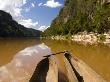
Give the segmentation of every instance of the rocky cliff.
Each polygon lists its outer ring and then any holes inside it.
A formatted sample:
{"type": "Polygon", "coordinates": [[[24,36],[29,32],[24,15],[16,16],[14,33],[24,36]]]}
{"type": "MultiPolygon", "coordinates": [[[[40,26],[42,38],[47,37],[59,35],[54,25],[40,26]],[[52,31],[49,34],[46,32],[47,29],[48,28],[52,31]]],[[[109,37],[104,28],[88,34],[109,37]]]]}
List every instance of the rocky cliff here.
{"type": "Polygon", "coordinates": [[[85,32],[83,31],[98,33],[102,33],[110,31],[110,1],[108,0],[65,0],[65,4],[64,6],[59,13],[59,14],[53,21],[50,27],[50,28],[47,29],[44,33],[44,35],[63,35],[72,34],[76,34],[80,32],[85,32]]]}
{"type": "Polygon", "coordinates": [[[3,12],[5,11],[0,10],[0,37],[40,37],[40,31],[32,29],[33,28],[26,28],[22,25],[18,24],[15,20],[14,21],[12,17],[9,13],[3,12]]]}

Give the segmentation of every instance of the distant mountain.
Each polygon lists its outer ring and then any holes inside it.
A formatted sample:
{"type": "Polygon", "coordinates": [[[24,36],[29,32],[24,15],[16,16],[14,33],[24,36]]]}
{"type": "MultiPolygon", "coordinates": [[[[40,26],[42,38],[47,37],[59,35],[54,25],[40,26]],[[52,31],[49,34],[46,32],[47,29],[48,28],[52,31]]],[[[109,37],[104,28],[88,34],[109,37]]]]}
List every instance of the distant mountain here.
{"type": "Polygon", "coordinates": [[[78,32],[82,32],[86,31],[87,32],[102,33],[110,31],[110,0],[65,0],[65,4],[64,6],[59,13],[59,14],[53,21],[50,27],[50,28],[47,29],[44,33],[44,35],[62,35],[73,34],[77,34],[78,32]]]}
{"type": "Polygon", "coordinates": [[[40,37],[40,34],[41,32],[37,30],[30,28],[25,28],[23,25],[19,24],[14,20],[13,20],[12,16],[8,13],[4,12],[5,11],[0,10],[0,37],[40,37]]]}

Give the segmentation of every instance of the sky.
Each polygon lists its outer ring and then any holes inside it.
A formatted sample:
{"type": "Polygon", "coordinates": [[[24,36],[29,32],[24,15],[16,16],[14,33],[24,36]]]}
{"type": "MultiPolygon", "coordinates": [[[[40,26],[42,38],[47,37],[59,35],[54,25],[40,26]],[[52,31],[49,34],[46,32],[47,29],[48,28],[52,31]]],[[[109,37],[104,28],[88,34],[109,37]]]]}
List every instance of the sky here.
{"type": "Polygon", "coordinates": [[[32,28],[43,31],[49,27],[52,21],[58,14],[60,10],[64,5],[64,0],[0,0],[0,10],[3,10],[11,14],[13,18],[14,19],[20,24],[21,24],[28,28],[32,28]]]}

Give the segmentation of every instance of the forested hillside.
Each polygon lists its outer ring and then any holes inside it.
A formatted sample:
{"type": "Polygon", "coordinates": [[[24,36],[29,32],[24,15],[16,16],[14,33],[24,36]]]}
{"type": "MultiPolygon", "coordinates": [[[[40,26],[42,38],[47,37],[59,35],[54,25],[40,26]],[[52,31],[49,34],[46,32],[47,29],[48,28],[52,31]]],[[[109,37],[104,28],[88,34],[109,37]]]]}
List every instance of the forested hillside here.
{"type": "Polygon", "coordinates": [[[98,33],[101,34],[105,32],[108,32],[110,29],[110,1],[108,0],[65,0],[65,3],[64,8],[60,9],[62,10],[60,11],[58,16],[53,20],[51,25],[50,28],[47,29],[43,34],[44,36],[55,35],[59,35],[76,34],[80,32],[84,32],[85,31],[89,33],[90,32],[98,33]]]}
{"type": "Polygon", "coordinates": [[[18,24],[16,21],[12,19],[12,17],[9,13],[3,12],[5,11],[0,10],[0,37],[40,37],[40,34],[41,32],[37,30],[35,30],[31,28],[26,28],[22,25],[18,24]]]}

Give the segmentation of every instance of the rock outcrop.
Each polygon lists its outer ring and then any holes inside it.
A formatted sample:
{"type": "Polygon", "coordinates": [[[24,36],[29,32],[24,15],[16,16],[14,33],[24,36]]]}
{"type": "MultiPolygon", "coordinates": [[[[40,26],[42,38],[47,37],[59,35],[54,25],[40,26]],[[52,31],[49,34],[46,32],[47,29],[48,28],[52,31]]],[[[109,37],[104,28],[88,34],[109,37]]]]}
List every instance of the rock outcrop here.
{"type": "Polygon", "coordinates": [[[89,33],[92,32],[101,34],[107,32],[109,32],[110,30],[110,10],[109,12],[110,8],[110,0],[65,0],[65,4],[63,8],[60,11],[58,15],[53,21],[50,27],[51,28],[49,28],[45,31],[44,32],[43,36],[62,35],[71,35],[86,31],[89,33]]]}

